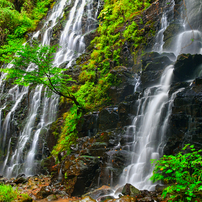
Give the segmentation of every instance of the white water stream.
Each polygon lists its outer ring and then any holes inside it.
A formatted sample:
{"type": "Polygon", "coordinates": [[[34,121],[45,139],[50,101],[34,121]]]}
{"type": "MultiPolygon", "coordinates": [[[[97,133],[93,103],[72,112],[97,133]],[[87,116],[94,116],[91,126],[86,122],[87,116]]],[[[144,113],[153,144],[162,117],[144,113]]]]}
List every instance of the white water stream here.
{"type": "MultiPolygon", "coordinates": [[[[11,109],[7,114],[3,122],[1,130],[0,143],[5,152],[5,156],[3,164],[0,165],[1,171],[6,177],[16,176],[21,173],[28,175],[34,175],[37,171],[37,167],[40,163],[40,161],[43,157],[43,150],[41,153],[42,156],[37,157],[39,150],[43,144],[42,140],[45,138],[44,133],[46,134],[50,125],[56,118],[59,96],[54,94],[50,97],[47,96],[48,90],[41,85],[35,88],[34,90],[30,91],[28,87],[19,88],[18,86],[14,86],[8,93],[14,104],[11,109]],[[24,127],[15,137],[17,140],[15,147],[11,147],[13,134],[10,134],[10,127],[12,126],[12,122],[15,118],[15,113],[22,104],[24,97],[28,102],[28,113],[24,127]]],[[[72,5],[65,28],[61,33],[60,44],[61,47],[56,54],[54,63],[56,66],[68,61],[71,65],[75,58],[85,51],[85,45],[84,36],[97,27],[96,24],[99,5],[99,1],[97,1],[97,11],[93,6],[94,1],[80,0],[73,1],[69,0],[61,0],[56,2],[49,16],[42,29],[43,33],[39,29],[33,36],[33,38],[38,39],[39,35],[42,34],[42,45],[49,45],[51,40],[53,28],[56,26],[57,22],[62,18],[66,7],[72,5]],[[81,21],[84,17],[87,13],[85,24],[81,21]]],[[[4,84],[3,79],[5,74],[1,74],[1,88],[4,84]]],[[[0,110],[1,111],[6,108],[6,101],[0,110]]]]}
{"type": "MultiPolygon", "coordinates": [[[[84,36],[96,28],[95,24],[97,17],[97,11],[93,17],[93,0],[90,1],[86,0],[75,0],[74,6],[72,8],[69,15],[69,18],[63,31],[60,38],[59,46],[61,47],[57,53],[55,59],[55,64],[58,66],[62,63],[69,60],[68,67],[72,64],[74,58],[78,57],[79,55],[85,51],[85,47],[84,36]],[[87,4],[87,8],[86,14],[87,12],[87,16],[85,20],[85,24],[83,24],[82,18],[84,18],[83,14],[84,14],[85,7],[87,4]]],[[[98,3],[97,10],[98,12],[99,6],[99,0],[98,3]]]]}

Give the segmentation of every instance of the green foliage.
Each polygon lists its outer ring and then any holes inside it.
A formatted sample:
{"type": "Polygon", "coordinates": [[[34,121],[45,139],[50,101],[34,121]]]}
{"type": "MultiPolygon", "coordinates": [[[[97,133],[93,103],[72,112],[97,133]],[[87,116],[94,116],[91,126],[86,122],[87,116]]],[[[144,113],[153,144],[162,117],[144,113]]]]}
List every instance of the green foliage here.
{"type": "Polygon", "coordinates": [[[13,58],[13,53],[14,53],[19,50],[22,46],[22,44],[24,40],[23,38],[12,38],[12,36],[8,36],[7,38],[8,40],[7,44],[2,45],[0,49],[0,62],[9,63],[13,58]]]}
{"type": "Polygon", "coordinates": [[[65,123],[63,127],[62,126],[62,131],[58,140],[58,142],[57,144],[52,151],[52,155],[56,157],[57,158],[59,152],[66,151],[67,156],[69,153],[70,155],[71,150],[70,146],[75,143],[75,142],[77,138],[77,132],[76,127],[81,116],[82,116],[82,112],[77,109],[79,108],[75,105],[73,105],[73,107],[67,112],[63,114],[63,118],[65,121],[65,123]]]}
{"type": "Polygon", "coordinates": [[[18,11],[14,9],[14,5],[8,1],[7,4],[2,3],[2,1],[0,1],[0,26],[2,30],[1,35],[1,36],[6,35],[13,34],[11,35],[16,35],[16,38],[20,36],[21,37],[31,26],[32,28],[32,21],[27,17],[25,13],[19,13],[18,11]]]}
{"type": "Polygon", "coordinates": [[[98,102],[99,104],[109,102],[109,99],[107,95],[107,92],[110,87],[111,86],[116,84],[117,80],[110,72],[115,66],[120,66],[120,59],[121,49],[126,40],[132,40],[138,45],[140,44],[142,37],[138,36],[140,35],[137,24],[132,20],[134,16],[138,15],[145,9],[150,5],[150,0],[143,1],[135,0],[105,0],[104,8],[99,15],[100,23],[98,30],[99,36],[95,37],[95,38],[92,42],[94,49],[91,55],[88,65],[83,65],[83,71],[80,75],[79,78],[81,82],[91,82],[91,84],[88,83],[81,87],[78,93],[80,93],[89,100],[90,100],[91,104],[87,101],[89,103],[88,107],[94,108],[98,102]],[[131,21],[130,25],[126,26],[125,31],[119,31],[125,26],[126,22],[131,21]],[[94,98],[94,104],[92,104],[93,97],[98,97],[104,102],[99,102],[100,101],[94,98]],[[84,94],[85,91],[89,93],[84,94]],[[97,73],[94,73],[96,69],[97,73]],[[107,98],[105,100],[104,96],[107,98]]]}
{"type": "Polygon", "coordinates": [[[26,202],[27,201],[33,201],[33,199],[26,193],[19,193],[18,197],[20,200],[21,201],[25,202],[24,201],[26,202]]]}
{"type": "Polygon", "coordinates": [[[26,34],[27,32],[34,31],[39,21],[42,17],[46,15],[49,6],[52,1],[52,0],[26,0],[16,1],[12,0],[6,1],[8,0],[0,0],[0,62],[8,62],[12,60],[12,56],[20,46],[25,40],[26,34]],[[11,47],[13,46],[14,48],[11,47]]]}
{"type": "MultiPolygon", "coordinates": [[[[145,9],[150,5],[150,0],[141,1],[137,0],[105,0],[104,9],[100,13],[99,17],[100,23],[98,30],[99,36],[95,37],[92,43],[96,49],[92,52],[89,66],[92,69],[98,68],[101,72],[101,74],[107,74],[112,67],[111,62],[116,66],[121,65],[119,61],[121,52],[121,48],[126,40],[133,40],[135,49],[137,49],[143,41],[142,32],[141,30],[138,30],[138,26],[133,20],[134,17],[138,15],[145,9]],[[126,31],[121,31],[124,29],[126,31]]],[[[142,18],[140,18],[140,24],[142,24],[142,18]]]]}
{"type": "Polygon", "coordinates": [[[44,46],[32,45],[26,44],[17,52],[15,57],[12,62],[13,66],[2,69],[0,71],[6,73],[5,79],[9,79],[13,80],[13,83],[18,85],[29,86],[30,84],[35,85],[43,85],[48,88],[53,92],[59,95],[67,98],[74,102],[78,107],[82,108],[80,104],[77,102],[76,98],[71,91],[71,90],[67,85],[73,82],[72,77],[64,73],[64,69],[57,67],[53,65],[54,54],[57,48],[56,46],[51,47],[49,46],[44,46]]]}
{"type": "Polygon", "coordinates": [[[0,201],[3,202],[21,201],[30,201],[32,200],[30,196],[26,193],[21,193],[16,189],[12,189],[14,188],[10,185],[0,185],[0,201]]]}
{"type": "MultiPolygon", "coordinates": [[[[10,68],[0,70],[6,73],[7,73],[6,78],[7,79],[15,79],[14,84],[22,85],[27,86],[31,84],[43,84],[49,87],[51,83],[57,85],[59,81],[61,81],[60,77],[62,76],[61,73],[63,70],[59,68],[53,66],[52,62],[54,57],[53,53],[55,52],[56,48],[57,47],[41,46],[31,46],[27,44],[24,46],[17,52],[15,57],[11,64],[15,65],[10,68]],[[29,67],[28,69],[26,68],[29,67]]],[[[62,81],[64,82],[64,80],[62,77],[62,81]]]]}
{"type": "Polygon", "coordinates": [[[164,155],[161,159],[157,160],[152,160],[152,162],[155,166],[151,179],[153,182],[160,181],[171,184],[171,185],[164,189],[163,194],[164,199],[169,193],[171,196],[169,201],[191,201],[199,197],[202,200],[202,180],[201,182],[202,174],[202,155],[201,157],[202,150],[196,151],[193,146],[188,144],[181,150],[184,150],[176,155],[167,155],[169,156],[164,155]]]}
{"type": "Polygon", "coordinates": [[[38,0],[31,13],[31,19],[35,20],[35,23],[38,23],[41,18],[46,15],[46,14],[48,10],[48,8],[51,2],[52,4],[53,0],[42,0],[44,1],[38,0]]]}
{"type": "Polygon", "coordinates": [[[90,82],[86,82],[75,94],[72,90],[71,84],[74,82],[70,76],[64,73],[64,69],[57,67],[53,65],[54,54],[57,48],[56,46],[51,47],[47,46],[43,46],[33,45],[26,44],[17,52],[15,57],[12,62],[13,66],[9,68],[1,69],[2,72],[6,73],[6,80],[10,79],[15,84],[26,86],[33,85],[43,85],[49,88],[53,92],[57,94],[66,98],[74,103],[72,108],[68,112],[63,115],[64,123],[57,145],[54,149],[52,153],[53,155],[57,156],[58,152],[65,150],[70,151],[70,145],[74,143],[77,137],[76,126],[83,112],[83,105],[85,108],[85,98],[88,94],[93,84],[87,76],[88,81],[90,82]]]}
{"type": "Polygon", "coordinates": [[[18,194],[17,192],[13,190],[12,186],[8,185],[0,185],[0,201],[6,202],[10,202],[15,200],[16,199],[17,199],[18,194]]]}

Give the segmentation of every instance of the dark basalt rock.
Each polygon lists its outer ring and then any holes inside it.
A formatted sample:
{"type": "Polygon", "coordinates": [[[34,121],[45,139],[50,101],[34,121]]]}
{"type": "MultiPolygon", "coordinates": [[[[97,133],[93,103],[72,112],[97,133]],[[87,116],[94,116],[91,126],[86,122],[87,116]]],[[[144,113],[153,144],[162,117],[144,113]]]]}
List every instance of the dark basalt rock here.
{"type": "Polygon", "coordinates": [[[132,46],[133,48],[132,44],[126,41],[123,46],[120,54],[120,64],[123,64],[121,65],[131,68],[135,67],[134,66],[134,58],[132,54],[133,50],[132,52],[132,46]]]}
{"type": "Polygon", "coordinates": [[[201,66],[202,62],[202,55],[194,54],[196,55],[187,54],[183,54],[178,56],[177,60],[174,65],[174,76],[175,76],[174,80],[177,81],[184,81],[192,79],[196,76],[197,76],[198,72],[197,71],[200,66],[201,66]]]}
{"type": "Polygon", "coordinates": [[[142,71],[141,80],[143,88],[150,86],[154,84],[158,83],[164,69],[169,65],[173,63],[173,61],[169,58],[173,58],[175,57],[174,54],[170,54],[166,53],[160,54],[156,52],[152,52],[150,53],[146,53],[142,58],[142,71]]]}
{"type": "MultiPolygon", "coordinates": [[[[97,34],[95,31],[92,31],[84,35],[84,40],[87,48],[89,46],[91,42],[95,37],[97,34]]],[[[95,26],[95,29],[98,25],[97,24],[93,26],[95,26]]]]}
{"type": "Polygon", "coordinates": [[[123,101],[124,101],[125,98],[130,95],[134,92],[134,88],[135,84],[134,81],[134,75],[130,70],[123,66],[116,66],[118,67],[114,67],[110,72],[112,74],[115,76],[116,76],[117,80],[120,82],[119,85],[110,87],[110,88],[108,91],[108,92],[110,99],[111,97],[112,103],[117,104],[123,101]]]}
{"type": "Polygon", "coordinates": [[[180,151],[184,144],[190,143],[195,145],[196,149],[200,149],[202,145],[202,135],[201,137],[202,131],[202,112],[201,108],[202,102],[202,90],[201,77],[194,79],[191,86],[190,83],[180,82],[175,85],[171,88],[172,91],[178,87],[182,87],[185,89],[178,93],[177,93],[172,110],[172,113],[169,119],[169,131],[167,137],[167,143],[164,149],[164,154],[171,154],[176,153],[180,151]]]}
{"type": "Polygon", "coordinates": [[[136,93],[133,94],[127,97],[126,97],[125,101],[120,103],[118,106],[119,121],[119,125],[122,126],[131,125],[132,123],[133,118],[137,113],[137,105],[136,101],[138,100],[139,95],[140,94],[136,92],[136,93]]]}
{"type": "Polygon", "coordinates": [[[66,185],[67,191],[68,189],[68,194],[76,195],[80,195],[85,193],[85,188],[89,187],[91,185],[92,181],[92,179],[96,176],[96,172],[99,167],[100,160],[98,159],[100,158],[89,156],[79,156],[78,158],[75,156],[71,156],[71,159],[69,156],[65,161],[63,172],[64,176],[68,179],[68,184],[66,185]]]}
{"type": "Polygon", "coordinates": [[[131,155],[129,151],[124,150],[123,151],[121,147],[117,147],[114,149],[110,150],[104,154],[102,160],[103,164],[102,167],[100,169],[100,174],[99,181],[101,185],[105,185],[106,184],[111,186],[115,186],[119,181],[120,176],[123,171],[124,168],[130,164],[131,155]]]}
{"type": "Polygon", "coordinates": [[[79,137],[89,136],[91,137],[95,135],[96,135],[96,134],[98,130],[98,114],[99,116],[98,112],[94,112],[83,116],[79,121],[78,126],[77,124],[77,129],[79,137]]]}
{"type": "Polygon", "coordinates": [[[22,183],[26,183],[27,182],[27,178],[24,177],[24,175],[21,175],[19,176],[12,182],[18,184],[22,183]]]}
{"type": "Polygon", "coordinates": [[[98,119],[98,130],[100,131],[104,131],[109,129],[116,128],[119,120],[118,112],[118,108],[116,107],[109,107],[111,108],[106,108],[102,110],[99,114],[98,119]]]}
{"type": "MultiPolygon", "coordinates": [[[[106,170],[106,164],[111,155],[113,160],[114,174],[114,178],[117,180],[121,173],[123,168],[128,164],[124,162],[129,160],[130,153],[121,149],[121,148],[116,147],[116,150],[112,150],[118,145],[120,140],[123,133],[122,129],[113,129],[98,133],[95,135],[97,136],[89,137],[88,136],[77,139],[77,145],[71,145],[72,154],[64,158],[65,154],[61,154],[60,161],[63,155],[62,167],[55,167],[54,173],[59,172],[62,168],[62,179],[59,181],[66,186],[67,193],[71,195],[81,195],[91,190],[93,187],[97,187],[98,178],[100,175],[100,185],[106,184],[106,180],[102,178],[103,174],[106,170]],[[111,149],[111,152],[108,151],[111,149]]],[[[58,178],[56,174],[52,180],[52,184],[58,183],[58,178]]]]}
{"type": "Polygon", "coordinates": [[[178,34],[179,33],[184,29],[182,25],[181,27],[181,25],[176,23],[177,24],[171,23],[167,28],[164,33],[164,42],[163,49],[169,51],[169,50],[173,50],[174,49],[173,45],[174,45],[173,41],[177,40],[178,34]]]}

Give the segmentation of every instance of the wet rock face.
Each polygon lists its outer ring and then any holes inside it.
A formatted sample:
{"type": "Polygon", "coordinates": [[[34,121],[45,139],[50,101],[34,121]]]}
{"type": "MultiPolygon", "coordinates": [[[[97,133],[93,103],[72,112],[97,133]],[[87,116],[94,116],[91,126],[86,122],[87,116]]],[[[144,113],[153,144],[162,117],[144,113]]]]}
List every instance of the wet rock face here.
{"type": "Polygon", "coordinates": [[[164,150],[165,154],[171,154],[176,153],[180,151],[184,144],[194,144],[197,149],[200,149],[202,145],[202,135],[201,137],[202,130],[202,126],[201,122],[202,118],[202,113],[201,109],[202,101],[202,79],[200,76],[200,72],[202,61],[202,55],[196,55],[184,54],[179,56],[174,66],[174,81],[172,87],[171,85],[170,94],[171,94],[179,89],[183,89],[181,92],[177,93],[172,110],[172,113],[169,120],[169,129],[167,137],[167,142],[166,146],[164,150]],[[189,80],[194,78],[196,77],[191,84],[189,80]]]}
{"type": "MultiPolygon", "coordinates": [[[[105,108],[99,112],[94,112],[83,116],[80,122],[77,126],[80,138],[77,140],[77,144],[71,147],[72,153],[63,160],[61,164],[54,172],[58,173],[62,170],[62,184],[65,185],[67,193],[70,195],[81,195],[94,188],[103,185],[114,183],[113,185],[117,184],[124,167],[125,167],[130,163],[131,155],[127,150],[126,144],[133,141],[132,135],[124,142],[125,127],[123,126],[132,124],[132,118],[130,118],[136,114],[136,106],[134,107],[135,103],[140,94],[136,93],[125,98],[125,100],[117,105],[105,108]]],[[[53,185],[59,179],[57,174],[52,180],[53,185]]],[[[61,154],[59,158],[61,161],[61,157],[65,154],[61,154]]]]}
{"type": "Polygon", "coordinates": [[[114,108],[108,108],[104,109],[99,113],[98,120],[98,126],[100,131],[104,131],[108,129],[116,128],[119,120],[118,112],[118,108],[116,107],[114,108]]]}
{"type": "Polygon", "coordinates": [[[167,28],[164,33],[164,44],[163,46],[164,50],[171,50],[169,49],[173,50],[173,46],[172,42],[175,40],[177,40],[177,36],[179,32],[183,30],[183,27],[179,24],[170,24],[167,28]]]}
{"type": "Polygon", "coordinates": [[[193,55],[189,54],[183,54],[179,56],[174,66],[174,69],[175,81],[184,81],[192,79],[198,76],[200,76],[200,68],[202,64],[202,55],[197,54],[193,55]]]}
{"type": "Polygon", "coordinates": [[[117,104],[123,101],[124,101],[125,98],[130,95],[133,94],[134,90],[135,83],[134,80],[134,75],[129,68],[122,66],[118,66],[114,68],[109,72],[112,74],[116,77],[119,83],[120,84],[116,86],[112,86],[109,90],[108,92],[110,99],[111,97],[112,103],[117,104]]]}
{"type": "Polygon", "coordinates": [[[126,97],[124,101],[119,103],[119,105],[108,107],[105,108],[99,112],[93,112],[89,114],[85,115],[81,118],[79,123],[77,126],[78,133],[79,137],[83,137],[87,136],[91,137],[95,136],[98,132],[104,132],[108,133],[107,129],[108,130],[112,130],[117,128],[126,126],[131,124],[134,116],[137,112],[137,106],[136,102],[138,99],[139,95],[140,94],[136,92],[136,93],[130,95],[126,97]]]}
{"type": "Polygon", "coordinates": [[[138,104],[137,101],[140,95],[138,92],[134,92],[136,93],[130,95],[122,102],[118,105],[119,122],[119,126],[123,127],[126,126],[131,125],[133,118],[137,113],[137,108],[138,104]]]}
{"type": "Polygon", "coordinates": [[[98,112],[93,112],[93,113],[86,115],[84,115],[84,117],[80,119],[80,121],[78,125],[77,124],[77,129],[79,137],[89,136],[91,137],[95,135],[97,133],[98,129],[98,112]]]}
{"type": "MultiPolygon", "coordinates": [[[[111,87],[109,94],[112,99],[113,106],[108,107],[98,112],[93,112],[82,117],[77,127],[79,138],[76,145],[71,145],[72,153],[68,156],[63,158],[62,163],[53,171],[57,174],[52,178],[52,183],[58,182],[58,174],[61,171],[62,176],[60,176],[61,183],[65,186],[69,195],[81,195],[101,185],[116,185],[122,172],[123,168],[130,164],[131,157],[127,147],[128,143],[132,143],[134,139],[134,135],[132,131],[126,134],[125,126],[131,125],[133,117],[137,114],[137,100],[141,95],[142,92],[138,93],[134,93],[134,73],[140,66],[134,64],[134,59],[131,55],[131,44],[128,42],[124,44],[121,58],[123,66],[115,67],[115,64],[111,64],[112,68],[111,73],[117,76],[121,81],[121,85],[111,87]]],[[[200,78],[195,81],[194,86],[190,86],[184,81],[191,78],[190,75],[194,74],[196,69],[195,66],[201,62],[200,56],[194,56],[184,55],[187,57],[180,56],[175,64],[175,78],[170,92],[170,96],[177,90],[183,87],[185,90],[178,94],[175,100],[172,114],[169,121],[170,126],[167,135],[168,142],[165,148],[164,154],[168,154],[178,151],[175,149],[183,143],[190,140],[201,142],[200,135],[201,129],[200,119],[201,113],[200,109],[201,101],[201,97],[200,93],[202,81],[200,78]],[[186,65],[186,72],[181,68],[186,65]],[[189,66],[194,63],[194,68],[189,66]],[[192,119],[192,124],[189,123],[192,119]]],[[[162,73],[166,66],[172,64],[175,58],[174,54],[165,53],[161,54],[150,52],[143,55],[141,64],[142,70],[141,85],[140,89],[156,84],[159,80],[162,73]]],[[[138,196],[145,199],[140,199],[137,201],[162,201],[161,196],[155,193],[149,193],[143,190],[138,196]]],[[[147,18],[152,18],[151,14],[155,12],[157,7],[161,5],[165,5],[165,1],[161,1],[152,8],[145,11],[143,19],[146,23],[147,18]]],[[[173,25],[167,31],[165,36],[166,40],[170,40],[172,30],[175,28],[176,32],[182,28],[173,25]]],[[[72,75],[77,79],[79,72],[79,65],[77,73],[72,71],[72,75]]],[[[137,200],[125,197],[120,201],[126,201],[137,200]]],[[[150,39],[150,50],[155,39],[150,39]]],[[[155,22],[155,27],[158,31],[159,22],[155,22]]],[[[154,17],[155,19],[159,18],[160,14],[154,17]]],[[[62,153],[59,158],[61,161],[62,153]]]]}
{"type": "MultiPolygon", "coordinates": [[[[128,145],[133,142],[134,138],[133,131],[128,128],[127,134],[124,127],[131,124],[133,118],[137,112],[137,101],[141,94],[136,92],[128,96],[121,102],[117,105],[105,108],[99,112],[94,112],[84,116],[82,121],[78,126],[80,137],[77,141],[77,145],[72,147],[72,154],[65,158],[63,162],[62,171],[63,177],[62,182],[66,187],[67,192],[71,195],[81,195],[92,189],[102,185],[109,185],[113,186],[117,184],[123,169],[130,164],[131,155],[128,151],[128,145]]],[[[202,102],[202,77],[196,78],[191,85],[183,79],[182,73],[186,79],[191,78],[191,75],[195,75],[197,67],[201,60],[201,55],[188,55],[180,56],[177,61],[173,63],[174,55],[166,53],[162,54],[154,53],[148,53],[143,56],[142,64],[145,68],[142,75],[148,75],[147,77],[154,75],[154,72],[162,72],[168,64],[173,64],[175,68],[173,82],[169,94],[170,98],[173,93],[180,89],[183,89],[176,96],[169,121],[168,131],[166,135],[166,139],[167,143],[164,149],[164,154],[172,154],[178,152],[183,146],[182,144],[188,143],[195,144],[197,148],[201,148],[202,136],[202,112],[201,108],[202,102]],[[186,72],[181,69],[184,64],[186,72]],[[190,70],[189,64],[193,65],[190,70]]],[[[148,193],[142,191],[138,196],[143,198],[138,201],[162,201],[161,196],[155,193],[148,193]]],[[[156,79],[143,79],[141,85],[141,89],[148,85],[153,85],[156,79]]],[[[59,166],[58,173],[60,168],[59,166]]]]}
{"type": "MultiPolygon", "coordinates": [[[[93,137],[84,137],[77,140],[78,144],[72,148],[72,153],[64,159],[62,167],[57,169],[62,169],[62,184],[66,185],[66,190],[69,195],[81,195],[93,188],[103,184],[103,185],[108,184],[109,178],[106,174],[106,172],[111,172],[105,169],[110,165],[112,169],[112,164],[114,164],[113,169],[114,174],[114,178],[118,179],[118,178],[121,173],[123,168],[126,164],[127,151],[122,151],[120,147],[115,149],[114,148],[119,142],[121,138],[123,131],[116,129],[110,131],[110,130],[104,132],[98,133],[93,137]]],[[[57,182],[57,176],[53,181],[53,185],[55,179],[57,182]]],[[[128,155],[128,161],[129,159],[129,154],[128,155]]]]}
{"type": "Polygon", "coordinates": [[[97,170],[99,167],[99,159],[98,157],[86,156],[81,156],[77,158],[76,158],[70,162],[68,161],[65,163],[63,172],[65,172],[65,177],[69,179],[68,182],[67,187],[69,194],[75,195],[79,195],[81,193],[85,190],[85,188],[90,186],[92,182],[92,180],[96,174],[97,170]],[[74,184],[74,190],[73,188],[72,184],[73,186],[74,184]],[[71,192],[72,190],[72,194],[71,192]]]}
{"type": "Polygon", "coordinates": [[[158,83],[163,71],[165,68],[167,66],[173,63],[174,62],[170,59],[174,59],[175,58],[174,54],[170,53],[166,53],[160,54],[156,52],[152,52],[150,53],[146,53],[142,58],[142,71],[141,80],[143,88],[153,85],[158,83]]]}
{"type": "Polygon", "coordinates": [[[202,145],[202,123],[201,125],[202,119],[202,112],[201,108],[202,102],[202,78],[200,77],[193,81],[192,85],[188,85],[185,83],[177,83],[177,85],[185,89],[179,93],[178,93],[174,101],[174,105],[172,110],[172,114],[169,121],[169,133],[167,142],[166,146],[164,150],[165,154],[170,154],[175,153],[180,151],[184,144],[194,144],[196,149],[200,149],[202,145]]]}

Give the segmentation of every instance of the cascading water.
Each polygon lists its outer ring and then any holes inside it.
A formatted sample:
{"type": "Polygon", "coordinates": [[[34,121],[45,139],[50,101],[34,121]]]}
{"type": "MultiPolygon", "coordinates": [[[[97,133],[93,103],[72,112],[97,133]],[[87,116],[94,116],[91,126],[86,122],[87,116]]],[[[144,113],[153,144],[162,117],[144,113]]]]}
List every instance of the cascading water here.
{"type": "MultiPolygon", "coordinates": [[[[133,145],[130,148],[132,158],[131,160],[131,164],[124,169],[120,179],[120,186],[129,183],[140,189],[146,189],[151,190],[155,185],[150,182],[149,178],[151,177],[153,169],[150,163],[150,159],[157,159],[162,155],[165,142],[164,139],[168,124],[168,119],[172,111],[172,104],[177,93],[183,90],[183,88],[176,91],[169,98],[169,91],[172,79],[173,71],[173,65],[168,65],[162,74],[159,84],[150,87],[145,90],[142,98],[138,99],[138,110],[132,125],[128,127],[128,131],[133,131],[134,137],[133,145]]],[[[193,28],[189,26],[193,20],[198,14],[194,12],[193,8],[197,9],[199,12],[202,5],[200,1],[196,0],[192,1],[185,0],[185,2],[187,9],[181,9],[182,13],[186,13],[185,18],[180,19],[182,30],[177,35],[172,42],[172,49],[166,50],[166,52],[172,52],[177,56],[181,53],[189,53],[193,54],[202,52],[200,25],[196,23],[193,24],[193,28]]],[[[161,53],[164,51],[163,46],[164,43],[163,38],[163,34],[169,24],[167,20],[168,16],[173,10],[175,2],[171,1],[172,5],[169,10],[164,12],[161,22],[161,30],[158,32],[153,50],[161,53]]]]}
{"type": "MultiPolygon", "coordinates": [[[[55,58],[55,62],[58,66],[62,63],[66,61],[69,61],[68,67],[72,64],[73,59],[79,56],[85,50],[85,46],[84,39],[85,35],[96,28],[96,23],[97,15],[97,11],[94,16],[93,15],[92,9],[93,5],[93,1],[82,0],[76,0],[70,12],[68,21],[61,35],[59,45],[61,47],[57,53],[55,58]],[[86,22],[84,25],[82,22],[83,14],[85,10],[85,9],[86,4],[87,6],[87,17],[86,22]]],[[[97,10],[99,9],[99,0],[98,3],[97,10]]]]}
{"type": "Polygon", "coordinates": [[[150,159],[154,159],[159,158],[160,152],[163,146],[162,143],[162,133],[166,123],[160,123],[162,120],[162,113],[168,102],[168,95],[170,84],[172,78],[173,66],[169,65],[164,71],[162,75],[161,80],[159,85],[150,87],[145,90],[143,98],[139,100],[138,111],[137,116],[134,118],[132,126],[130,126],[130,131],[132,127],[134,135],[135,133],[134,142],[132,148],[132,164],[125,168],[121,177],[121,181],[124,185],[127,182],[133,184],[140,189],[150,189],[151,184],[149,181],[152,171],[150,164],[150,159]],[[161,127],[158,126],[161,125],[161,127]]]}
{"type": "Polygon", "coordinates": [[[191,1],[185,0],[184,1],[183,5],[181,8],[181,18],[179,19],[178,28],[178,32],[173,38],[170,47],[166,47],[165,51],[172,52],[177,56],[180,54],[184,53],[201,54],[202,52],[202,35],[201,30],[202,32],[201,18],[201,14],[202,2],[198,0],[191,1]]]}
{"type": "MultiPolygon", "coordinates": [[[[39,152],[39,150],[43,150],[43,146],[38,145],[43,145],[43,141],[51,123],[56,120],[57,106],[59,97],[54,94],[50,97],[47,96],[48,90],[42,86],[38,86],[32,91],[27,87],[19,88],[18,86],[14,86],[7,94],[8,99],[15,103],[7,114],[3,122],[1,130],[0,143],[5,151],[3,162],[0,167],[2,174],[6,175],[7,177],[16,176],[20,173],[24,173],[27,175],[31,175],[37,173],[37,166],[43,157],[43,151],[39,152]],[[22,104],[21,102],[26,99],[28,104],[27,118],[24,126],[21,131],[15,132],[15,134],[10,134],[10,129],[15,119],[15,113],[22,104]],[[13,143],[13,135],[16,140],[15,145],[13,143]]],[[[97,27],[97,20],[98,10],[100,5],[99,1],[75,0],[77,1],[59,0],[54,6],[49,16],[42,29],[44,31],[39,30],[33,35],[33,39],[38,39],[41,34],[42,36],[42,45],[50,45],[53,30],[57,23],[63,16],[65,7],[72,5],[66,25],[61,35],[60,42],[61,47],[56,54],[54,64],[57,66],[64,62],[68,62],[72,65],[73,60],[85,51],[85,47],[84,36],[97,27]],[[82,21],[85,15],[86,20],[84,25],[82,21]],[[95,10],[94,2],[98,3],[95,10]]],[[[1,74],[1,87],[3,87],[5,82],[3,82],[4,74],[1,74]]],[[[6,108],[7,98],[2,106],[1,111],[6,108]]],[[[2,93],[5,90],[1,89],[2,93]]],[[[31,64],[30,66],[27,68],[31,68],[31,64]]]]}

